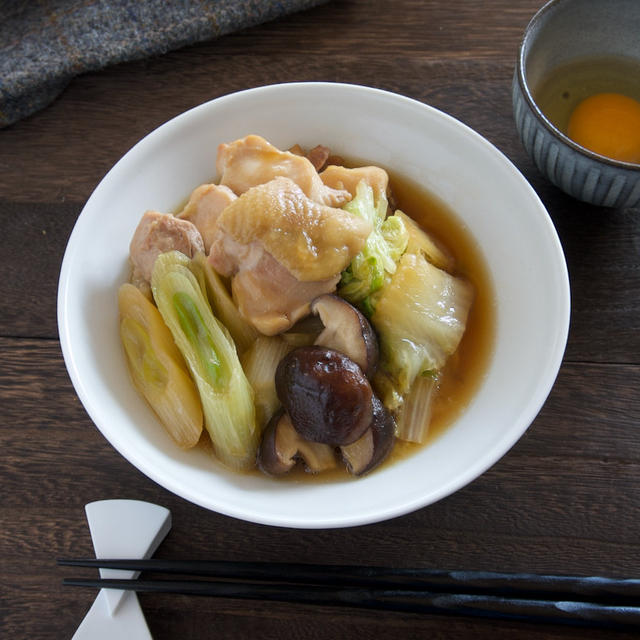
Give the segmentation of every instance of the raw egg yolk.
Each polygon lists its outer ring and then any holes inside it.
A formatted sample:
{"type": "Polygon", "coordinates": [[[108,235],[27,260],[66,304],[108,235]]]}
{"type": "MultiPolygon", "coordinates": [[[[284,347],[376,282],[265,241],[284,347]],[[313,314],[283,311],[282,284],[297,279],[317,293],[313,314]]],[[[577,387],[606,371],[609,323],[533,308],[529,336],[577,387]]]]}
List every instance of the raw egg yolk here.
{"type": "Polygon", "coordinates": [[[640,102],[621,94],[611,93],[600,93],[589,97],[579,103],[570,116],[567,133],[578,144],[596,153],[617,160],[633,163],[640,163],[640,102]]]}

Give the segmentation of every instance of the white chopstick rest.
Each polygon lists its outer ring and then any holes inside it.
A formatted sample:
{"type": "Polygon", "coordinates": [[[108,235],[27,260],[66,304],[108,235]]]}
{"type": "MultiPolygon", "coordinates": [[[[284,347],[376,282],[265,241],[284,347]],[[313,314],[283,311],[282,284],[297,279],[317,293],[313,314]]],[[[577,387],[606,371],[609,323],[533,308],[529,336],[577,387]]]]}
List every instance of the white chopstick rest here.
{"type": "Polygon", "coordinates": [[[116,615],[110,615],[106,599],[107,589],[101,589],[92,606],[73,636],[72,640],[153,640],[137,597],[136,593],[132,591],[126,592],[116,615]]]}
{"type": "MultiPolygon", "coordinates": [[[[171,528],[171,514],[166,508],[146,502],[131,500],[105,500],[87,504],[85,509],[96,557],[97,559],[127,557],[138,559],[150,558],[171,528]]],[[[138,640],[152,640],[135,592],[111,589],[101,589],[96,600],[73,637],[73,640],[127,638],[138,640]]],[[[100,569],[101,578],[136,578],[140,572],[126,570],[100,569]]]]}
{"type": "MultiPolygon", "coordinates": [[[[100,559],[112,557],[150,558],[169,531],[171,524],[170,512],[166,508],[146,502],[131,500],[106,500],[87,504],[85,509],[93,542],[96,558],[100,559]]],[[[101,578],[114,578],[129,579],[138,577],[139,572],[124,570],[100,569],[101,578]]],[[[106,598],[109,611],[113,616],[124,594],[121,590],[108,589],[106,598]]]]}

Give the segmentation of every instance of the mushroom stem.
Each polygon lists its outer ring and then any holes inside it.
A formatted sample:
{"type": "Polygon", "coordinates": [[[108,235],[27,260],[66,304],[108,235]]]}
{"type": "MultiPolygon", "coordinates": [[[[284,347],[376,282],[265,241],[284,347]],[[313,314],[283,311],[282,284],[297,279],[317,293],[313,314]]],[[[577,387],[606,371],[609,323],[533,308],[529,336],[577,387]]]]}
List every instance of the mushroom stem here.
{"type": "Polygon", "coordinates": [[[303,461],[307,472],[318,473],[334,468],[337,464],[335,453],[333,448],[327,445],[304,440],[293,427],[289,417],[285,412],[279,411],[270,421],[265,430],[261,444],[258,451],[257,464],[262,471],[269,475],[282,475],[288,473],[296,464],[299,460],[303,461]]]}

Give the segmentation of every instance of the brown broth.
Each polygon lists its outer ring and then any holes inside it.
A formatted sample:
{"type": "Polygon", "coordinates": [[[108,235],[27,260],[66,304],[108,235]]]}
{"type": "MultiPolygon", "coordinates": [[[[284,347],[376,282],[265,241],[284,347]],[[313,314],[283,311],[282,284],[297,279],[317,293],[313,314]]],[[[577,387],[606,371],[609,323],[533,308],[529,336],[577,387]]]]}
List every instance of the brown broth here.
{"type": "Polygon", "coordinates": [[[434,405],[434,411],[430,428],[430,440],[435,437],[462,412],[479,386],[487,367],[494,340],[495,318],[495,297],[488,269],[477,243],[450,207],[421,187],[392,174],[391,183],[398,203],[398,207],[419,223],[423,229],[440,242],[455,256],[456,269],[453,275],[462,277],[471,282],[475,290],[475,297],[469,315],[466,331],[456,352],[447,363],[434,405]]]}
{"type": "Polygon", "coordinates": [[[438,437],[460,416],[479,387],[486,372],[493,347],[495,330],[495,295],[487,266],[477,243],[452,209],[445,203],[419,185],[390,173],[390,181],[398,207],[417,222],[428,233],[448,249],[455,259],[456,268],[452,275],[463,277],[473,285],[475,292],[474,302],[470,310],[466,330],[458,349],[450,358],[442,374],[437,392],[433,402],[433,411],[426,442],[421,444],[415,444],[397,441],[389,462],[408,456],[432,442],[438,437]]]}

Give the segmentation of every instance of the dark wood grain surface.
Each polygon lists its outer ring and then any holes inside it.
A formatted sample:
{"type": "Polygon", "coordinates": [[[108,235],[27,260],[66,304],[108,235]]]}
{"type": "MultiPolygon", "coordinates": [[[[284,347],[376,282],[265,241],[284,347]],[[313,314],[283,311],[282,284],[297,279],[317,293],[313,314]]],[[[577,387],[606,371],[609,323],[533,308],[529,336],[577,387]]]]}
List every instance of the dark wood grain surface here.
{"type": "MultiPolygon", "coordinates": [[[[471,2],[354,0],[335,2],[210,42],[139,62],[128,63],[76,78],[52,106],[0,132],[0,404],[0,500],[0,638],[70,638],[94,599],[95,591],[63,588],[56,557],[93,555],[83,505],[104,498],[133,498],[165,505],[173,514],[173,528],[157,554],[163,557],[269,560],[630,576],[640,577],[640,209],[606,210],[575,202],[542,179],[520,145],[512,119],[510,85],[520,35],[542,0],[493,0],[471,2]],[[477,130],[511,159],[539,193],[555,224],[566,253],[572,289],[571,330],[563,364],[551,395],[529,430],[502,460],[466,488],[427,508],[383,523],[346,529],[302,531],[256,525],[209,512],[172,495],[141,474],[109,445],[87,416],[67,376],[60,348],[56,320],[57,279],[66,242],[85,201],[110,167],[142,136],[185,109],[230,92],[269,83],[308,80],[344,81],[395,91],[440,108],[477,130]]],[[[634,637],[630,634],[555,626],[294,605],[145,594],[139,598],[155,639],[252,638],[455,638],[518,639],[634,637]]]]}

